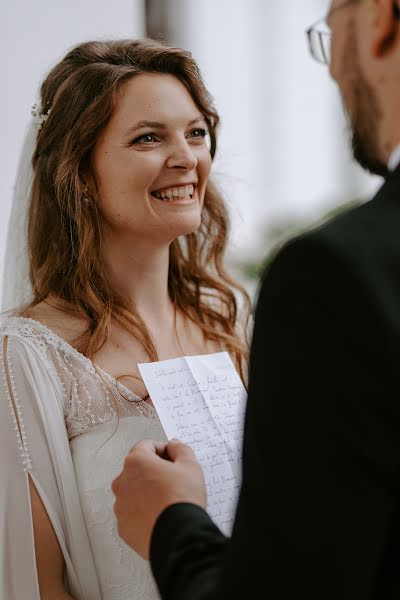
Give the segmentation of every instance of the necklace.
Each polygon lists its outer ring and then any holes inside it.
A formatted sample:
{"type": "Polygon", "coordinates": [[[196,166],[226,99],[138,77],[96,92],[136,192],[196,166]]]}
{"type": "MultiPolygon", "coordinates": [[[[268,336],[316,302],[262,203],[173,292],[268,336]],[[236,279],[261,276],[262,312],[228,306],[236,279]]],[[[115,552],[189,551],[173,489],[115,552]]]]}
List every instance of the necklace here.
{"type": "MultiPolygon", "coordinates": [[[[146,402],[148,401],[150,397],[148,393],[143,397],[140,396],[134,392],[136,396],[138,396],[139,400],[129,398],[124,395],[118,386],[118,383],[120,383],[118,379],[116,379],[117,383],[117,388],[118,392],[122,397],[125,400],[131,403],[142,402],[146,402]]],[[[128,377],[133,378],[144,383],[142,378],[134,375],[132,374],[128,374],[130,375],[124,375],[120,377],[128,377]]]]}
{"type": "Polygon", "coordinates": [[[182,347],[179,337],[177,327],[177,308],[175,302],[174,305],[174,328],[175,338],[177,342],[181,355],[181,356],[185,356],[185,353],[182,347]]]}

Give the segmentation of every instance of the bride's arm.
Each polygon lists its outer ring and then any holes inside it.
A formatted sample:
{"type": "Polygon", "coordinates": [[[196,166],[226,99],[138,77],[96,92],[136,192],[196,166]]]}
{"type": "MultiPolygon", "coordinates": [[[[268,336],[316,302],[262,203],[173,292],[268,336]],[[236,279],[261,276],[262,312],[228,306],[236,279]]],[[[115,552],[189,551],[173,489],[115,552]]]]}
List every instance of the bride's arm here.
{"type": "MultiPolygon", "coordinates": [[[[0,323],[0,504],[2,508],[0,522],[0,599],[34,600],[72,600],[63,586],[67,579],[64,575],[64,553],[69,557],[69,548],[76,538],[67,537],[67,523],[62,501],[64,491],[63,487],[69,479],[64,480],[66,469],[60,470],[57,451],[62,460],[69,458],[64,453],[64,441],[60,439],[65,427],[60,395],[61,386],[46,362],[44,353],[40,353],[30,338],[21,336],[6,322],[3,331],[0,323]]],[[[80,582],[75,573],[72,561],[68,573],[68,585],[76,598],[80,582]]]]}
{"type": "Polygon", "coordinates": [[[29,483],[33,522],[36,560],[41,600],[68,600],[73,598],[65,590],[63,582],[65,567],[65,562],[55,533],[42,501],[31,478],[29,476],[29,483]]]}

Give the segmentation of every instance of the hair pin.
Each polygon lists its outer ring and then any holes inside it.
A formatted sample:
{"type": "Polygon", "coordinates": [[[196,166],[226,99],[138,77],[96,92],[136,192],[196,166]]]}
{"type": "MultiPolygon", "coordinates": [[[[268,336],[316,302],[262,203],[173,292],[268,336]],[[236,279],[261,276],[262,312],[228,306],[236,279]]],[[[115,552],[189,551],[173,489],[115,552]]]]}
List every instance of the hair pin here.
{"type": "Polygon", "coordinates": [[[34,104],[31,109],[31,112],[35,126],[39,131],[42,127],[44,122],[47,120],[51,110],[50,107],[46,113],[43,113],[41,108],[39,104],[34,104]]]}

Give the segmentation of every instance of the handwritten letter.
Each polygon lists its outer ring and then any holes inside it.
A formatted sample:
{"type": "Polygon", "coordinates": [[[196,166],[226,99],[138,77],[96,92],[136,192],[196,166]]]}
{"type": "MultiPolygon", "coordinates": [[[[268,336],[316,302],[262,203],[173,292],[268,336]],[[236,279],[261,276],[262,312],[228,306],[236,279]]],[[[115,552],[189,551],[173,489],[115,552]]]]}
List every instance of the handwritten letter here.
{"type": "Polygon", "coordinates": [[[240,487],[241,471],[241,460],[246,392],[238,374],[227,352],[179,358],[165,361],[138,364],[141,374],[157,411],[163,427],[168,438],[176,437],[191,446],[203,468],[208,496],[208,512],[225,534],[230,535],[240,487]]]}

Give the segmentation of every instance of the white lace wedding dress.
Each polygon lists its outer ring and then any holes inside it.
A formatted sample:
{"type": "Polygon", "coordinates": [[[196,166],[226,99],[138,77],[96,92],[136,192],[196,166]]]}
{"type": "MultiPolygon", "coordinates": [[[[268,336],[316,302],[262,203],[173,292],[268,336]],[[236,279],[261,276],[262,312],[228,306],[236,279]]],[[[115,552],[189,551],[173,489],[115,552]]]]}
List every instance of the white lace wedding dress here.
{"type": "Polygon", "coordinates": [[[28,474],[32,477],[53,525],[65,558],[67,584],[74,600],[152,600],[158,598],[149,565],[124,544],[118,536],[113,509],[114,498],[110,488],[112,480],[120,471],[127,452],[139,440],[145,438],[165,440],[165,436],[154,408],[140,399],[43,325],[33,320],[19,317],[4,317],[0,323],[0,599],[5,600],[40,600],[35,563],[34,543],[28,484],[28,474]]]}

